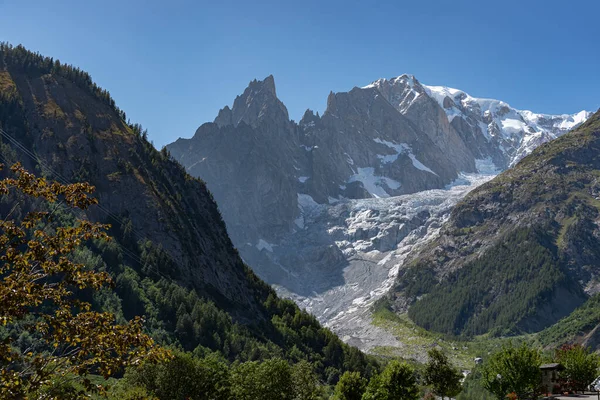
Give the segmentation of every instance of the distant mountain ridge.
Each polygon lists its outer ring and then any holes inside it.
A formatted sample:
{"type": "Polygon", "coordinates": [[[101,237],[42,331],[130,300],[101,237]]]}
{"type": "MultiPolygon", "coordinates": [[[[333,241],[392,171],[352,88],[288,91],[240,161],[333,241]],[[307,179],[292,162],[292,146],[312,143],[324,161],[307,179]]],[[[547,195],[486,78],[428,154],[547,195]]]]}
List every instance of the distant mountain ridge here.
{"type": "Polygon", "coordinates": [[[291,121],[285,106],[277,97],[273,76],[261,81],[253,80],[233,104],[222,109],[213,123],[202,124],[191,139],[179,139],[167,147],[172,156],[183,164],[189,173],[206,181],[222,212],[232,239],[242,256],[260,276],[345,335],[347,341],[365,348],[374,347],[373,333],[364,319],[365,333],[358,334],[356,315],[389,289],[409,252],[436,236],[454,204],[473,188],[509,166],[540,143],[561,135],[571,125],[575,126],[588,115],[586,111],[573,116],[547,116],[518,111],[499,101],[475,99],[459,91],[423,85],[413,76],[404,75],[388,80],[379,80],[363,88],[356,87],[348,92],[329,93],[326,110],[321,116],[308,109],[298,123],[291,121]]]}
{"type": "Polygon", "coordinates": [[[419,118],[412,111],[416,102],[421,101],[425,97],[435,100],[446,114],[450,127],[442,126],[440,131],[448,135],[453,130],[461,136],[476,158],[484,158],[491,157],[498,169],[502,170],[514,165],[521,159],[542,143],[559,137],[587,120],[592,113],[584,110],[574,114],[552,115],[535,113],[525,110],[518,110],[499,100],[473,97],[463,91],[449,87],[422,85],[413,75],[403,75],[389,80],[380,79],[363,88],[374,87],[386,95],[387,99],[402,113],[415,121],[419,118]]]}
{"type": "Polygon", "coordinates": [[[444,187],[457,179],[462,172],[473,173],[480,169],[504,170],[541,143],[559,136],[586,119],[589,113],[583,111],[574,115],[554,116],[517,111],[501,101],[477,99],[454,89],[423,85],[411,75],[403,75],[390,80],[381,79],[365,87],[329,95],[325,112],[320,117],[308,109],[298,124],[291,121],[285,106],[277,97],[274,79],[271,75],[262,81],[254,80],[234,102],[232,108],[225,106],[212,123],[202,124],[191,139],[179,139],[167,147],[172,156],[183,164],[189,173],[206,181],[222,211],[235,245],[240,249],[247,244],[254,246],[261,240],[276,241],[278,237],[298,229],[301,217],[301,196],[306,195],[317,203],[326,204],[344,199],[355,199],[394,196],[444,187]]]}

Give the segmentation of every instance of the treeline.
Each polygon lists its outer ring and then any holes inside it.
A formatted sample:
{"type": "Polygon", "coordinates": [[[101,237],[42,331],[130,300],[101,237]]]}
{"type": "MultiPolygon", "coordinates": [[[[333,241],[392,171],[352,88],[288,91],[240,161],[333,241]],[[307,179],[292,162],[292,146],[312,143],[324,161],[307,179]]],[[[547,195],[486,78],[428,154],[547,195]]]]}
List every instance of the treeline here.
{"type": "Polygon", "coordinates": [[[381,373],[367,379],[358,372],[345,372],[334,387],[320,380],[311,363],[304,361],[292,364],[280,358],[274,358],[260,362],[228,363],[217,355],[213,354],[203,357],[196,357],[187,353],[175,352],[174,357],[170,362],[161,364],[146,364],[138,368],[129,369],[124,378],[117,382],[110,394],[111,399],[131,399],[156,397],[162,400],[194,399],[231,400],[321,400],[393,400],[397,399],[410,400],[420,399],[427,390],[418,382],[418,374],[410,365],[392,360],[381,373]]]}
{"type": "Polygon", "coordinates": [[[125,121],[127,120],[125,112],[119,109],[107,90],[103,89],[96,84],[88,73],[77,67],[68,64],[64,64],[54,58],[44,56],[39,53],[29,51],[23,45],[13,46],[6,42],[0,42],[0,65],[9,64],[13,67],[19,68],[24,73],[37,75],[48,74],[53,74],[69,80],[98,100],[112,108],[125,121]]]}
{"type": "MultiPolygon", "coordinates": [[[[369,378],[378,371],[378,363],[371,357],[367,356],[356,348],[347,345],[328,329],[321,326],[314,316],[300,309],[290,300],[280,299],[272,292],[267,296],[263,306],[269,319],[260,320],[261,316],[257,314],[255,323],[243,324],[233,321],[231,315],[207,299],[200,296],[194,289],[181,286],[168,276],[168,272],[175,264],[166,252],[146,239],[137,243],[138,263],[133,263],[131,250],[126,250],[116,241],[104,242],[94,241],[74,252],[73,260],[97,271],[107,271],[112,275],[115,285],[113,290],[106,289],[96,293],[85,292],[78,294],[83,300],[91,301],[96,310],[112,311],[118,321],[126,321],[138,316],[144,316],[146,329],[151,336],[161,344],[174,347],[201,357],[206,355],[215,354],[228,363],[264,360],[275,358],[285,359],[293,363],[308,362],[319,379],[328,384],[335,384],[344,371],[356,371],[369,378]]],[[[62,226],[71,226],[75,220],[74,215],[64,208],[54,209],[39,203],[38,208],[51,210],[56,224],[62,226]]],[[[7,336],[20,337],[19,343],[22,350],[35,345],[36,335],[22,334],[16,326],[14,332],[6,332],[7,336]]],[[[13,202],[4,197],[0,209],[8,212],[13,202]]],[[[19,215],[24,214],[30,205],[25,204],[14,209],[12,213],[19,215]]],[[[266,291],[272,290],[258,280],[266,291]]]]}
{"type": "Polygon", "coordinates": [[[545,347],[551,345],[555,345],[559,343],[568,343],[577,340],[579,336],[591,331],[599,324],[600,318],[600,294],[595,294],[586,301],[585,303],[570,314],[553,325],[538,334],[537,338],[540,344],[545,347]]]}

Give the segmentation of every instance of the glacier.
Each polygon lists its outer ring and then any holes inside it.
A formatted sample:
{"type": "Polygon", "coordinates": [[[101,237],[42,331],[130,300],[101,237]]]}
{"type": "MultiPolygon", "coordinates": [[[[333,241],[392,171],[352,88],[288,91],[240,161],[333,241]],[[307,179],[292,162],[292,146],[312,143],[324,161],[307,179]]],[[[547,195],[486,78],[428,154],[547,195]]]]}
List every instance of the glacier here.
{"type": "Polygon", "coordinates": [[[280,265],[279,284],[273,285],[279,294],[292,299],[301,307],[312,313],[323,323],[347,342],[369,352],[380,346],[402,347],[402,343],[390,333],[371,324],[371,305],[388,292],[408,255],[436,237],[442,224],[447,220],[454,205],[473,189],[493,178],[498,172],[490,160],[478,160],[479,173],[463,174],[454,182],[443,189],[429,190],[401,196],[364,199],[340,199],[333,204],[318,204],[308,195],[300,195],[300,219],[294,232],[278,241],[278,245],[270,248],[264,248],[261,255],[268,258],[271,265],[280,265]],[[285,266],[294,265],[293,275],[285,266]]]}

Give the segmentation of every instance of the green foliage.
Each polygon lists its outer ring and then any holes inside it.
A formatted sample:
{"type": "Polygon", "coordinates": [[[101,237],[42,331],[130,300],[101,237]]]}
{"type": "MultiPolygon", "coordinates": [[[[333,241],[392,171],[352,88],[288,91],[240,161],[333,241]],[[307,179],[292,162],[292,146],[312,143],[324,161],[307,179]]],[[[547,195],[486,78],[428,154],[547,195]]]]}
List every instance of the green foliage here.
{"type": "Polygon", "coordinates": [[[317,400],[323,398],[323,389],[316,374],[312,365],[307,361],[303,360],[292,366],[292,379],[294,391],[294,400],[317,400]]]}
{"type": "Polygon", "coordinates": [[[542,346],[546,346],[555,345],[568,342],[572,342],[576,337],[584,334],[595,328],[600,320],[600,294],[596,294],[591,297],[581,306],[566,317],[560,320],[555,324],[539,333],[538,340],[542,346]]]}
{"type": "Polygon", "coordinates": [[[335,387],[333,398],[333,400],[361,400],[364,393],[365,393],[368,382],[368,380],[362,377],[359,372],[345,372],[341,377],[335,387]]]}
{"type": "Polygon", "coordinates": [[[316,400],[323,398],[323,387],[309,362],[303,361],[290,366],[288,362],[279,358],[275,358],[261,362],[253,361],[242,363],[237,362],[231,365],[214,353],[203,356],[194,356],[189,353],[175,351],[173,360],[159,365],[145,364],[140,367],[129,369],[121,386],[137,388],[161,399],[209,399],[213,400],[226,399],[271,399],[316,400]]]}
{"type": "MultiPolygon", "coordinates": [[[[2,326],[0,333],[0,397],[5,398],[18,398],[39,397],[39,391],[74,397],[84,396],[89,393],[104,390],[103,385],[93,385],[88,377],[93,371],[107,379],[117,373],[124,367],[146,361],[156,362],[169,358],[170,354],[154,344],[153,340],[142,332],[142,321],[139,317],[120,325],[114,323],[116,317],[108,312],[96,312],[86,300],[85,291],[96,292],[112,282],[106,271],[97,271],[82,263],[81,244],[92,240],[109,241],[105,226],[78,219],[66,226],[55,223],[54,214],[35,208],[16,221],[11,211],[0,220],[0,322],[2,326]],[[36,338],[23,344],[23,336],[36,338]],[[79,382],[81,389],[75,388],[71,381],[79,382]]],[[[13,210],[22,202],[57,204],[64,203],[70,208],[84,210],[98,202],[89,195],[95,189],[88,184],[61,184],[36,177],[22,168],[19,163],[11,167],[12,175],[0,181],[0,195],[18,199],[13,210]]]]}
{"type": "Polygon", "coordinates": [[[294,397],[294,388],[292,378],[292,369],[286,361],[281,359],[273,359],[262,362],[248,362],[240,364],[233,368],[231,378],[231,389],[233,397],[240,400],[252,400],[256,399],[273,400],[292,400],[294,397]]]}
{"type": "Polygon", "coordinates": [[[554,290],[558,285],[570,286],[575,294],[580,292],[564,272],[564,267],[557,256],[545,229],[531,228],[520,228],[503,238],[500,244],[491,248],[482,256],[464,266],[442,283],[435,287],[421,300],[416,302],[409,310],[409,316],[418,324],[428,329],[449,334],[471,336],[485,333],[491,330],[497,333],[515,333],[529,328],[519,323],[536,313],[539,306],[550,301],[554,290]]]}
{"type": "Polygon", "coordinates": [[[569,389],[573,391],[585,391],[598,375],[598,371],[600,366],[600,355],[591,352],[589,349],[577,344],[575,345],[565,345],[558,349],[555,354],[555,361],[563,365],[565,368],[560,374],[561,386],[569,389]]]}
{"type": "Polygon", "coordinates": [[[462,385],[462,390],[455,399],[458,400],[495,400],[495,396],[485,389],[482,384],[482,378],[481,371],[479,367],[475,367],[471,372],[465,379],[462,385]]]}
{"type": "Polygon", "coordinates": [[[525,399],[536,398],[535,396],[539,391],[539,387],[541,380],[541,372],[539,368],[541,361],[541,356],[538,350],[530,348],[527,344],[522,344],[520,347],[506,346],[500,351],[492,355],[484,365],[481,372],[482,378],[482,386],[491,393],[499,400],[504,400],[508,394],[515,392],[519,399],[525,399]]]}
{"type": "Polygon", "coordinates": [[[373,377],[370,381],[362,398],[364,400],[415,400],[419,399],[419,391],[415,376],[415,371],[408,365],[395,360],[389,363],[381,374],[373,377]]]}
{"type": "Polygon", "coordinates": [[[426,365],[423,377],[424,379],[424,383],[433,387],[434,393],[442,397],[456,397],[461,390],[461,384],[462,374],[451,365],[445,353],[435,348],[428,351],[429,359],[426,365]]]}
{"type": "MultiPolygon", "coordinates": [[[[599,218],[600,168],[600,111],[577,129],[538,148],[514,167],[469,193],[454,209],[440,236],[428,245],[406,271],[400,274],[392,296],[415,301],[409,311],[410,317],[422,327],[447,334],[471,336],[480,334],[505,335],[536,332],[554,324],[588,299],[582,288],[592,277],[591,271],[600,263],[600,242],[594,222],[599,218]]],[[[545,334],[544,343],[557,343],[594,329],[592,307],[579,311],[578,316],[545,334]]]]}
{"type": "MultiPolygon", "coordinates": [[[[378,368],[374,360],[344,343],[315,319],[290,301],[282,300],[243,263],[227,236],[224,224],[210,193],[200,180],[190,177],[182,166],[169,158],[168,150],[157,151],[147,139],[147,132],[138,124],[125,123],[125,114],[116,107],[108,92],[95,85],[88,74],[79,69],[29,51],[3,43],[0,47],[0,127],[21,142],[29,150],[37,153],[44,165],[31,162],[46,174],[48,166],[63,173],[67,179],[96,181],[101,196],[117,196],[125,203],[131,198],[126,191],[115,192],[113,180],[127,180],[149,195],[133,209],[153,212],[146,222],[129,209],[108,210],[107,216],[95,209],[86,217],[113,225],[108,233],[115,239],[109,243],[88,241],[73,255],[77,262],[110,275],[115,286],[96,293],[84,292],[77,296],[90,302],[95,311],[111,310],[119,323],[143,315],[146,331],[159,343],[180,348],[201,357],[216,352],[228,362],[245,362],[279,357],[297,363],[303,360],[311,364],[319,379],[335,383],[342,372],[349,370],[371,376],[378,368]],[[223,280],[242,281],[244,304],[234,302],[202,279],[206,269],[216,269],[223,280]],[[61,88],[65,94],[59,98],[50,90],[37,107],[25,102],[36,84],[61,88]],[[152,234],[135,230],[145,226],[160,227],[173,235],[163,241],[161,237],[146,238],[152,234]],[[65,151],[70,142],[78,143],[78,150],[72,154],[65,151]],[[67,171],[69,163],[79,166],[70,176],[67,171]],[[50,111],[56,116],[41,115],[41,109],[50,111]],[[62,120],[60,113],[66,114],[69,124],[62,120]],[[33,142],[44,145],[34,150],[33,142]]],[[[36,336],[17,327],[0,328],[0,334],[17,337],[23,350],[37,340],[36,336]]],[[[0,148],[3,157],[11,159],[22,155],[1,139],[0,148]]],[[[75,220],[71,212],[58,208],[54,213],[67,227],[75,220]]],[[[0,212],[9,212],[15,203],[11,199],[0,198],[0,212]]],[[[15,207],[15,215],[27,212],[27,206],[15,207]]]]}
{"type": "Polygon", "coordinates": [[[174,358],[167,363],[157,364],[145,364],[138,368],[129,370],[125,377],[125,382],[127,386],[142,388],[146,391],[163,400],[176,400],[188,398],[193,399],[203,399],[226,400],[230,398],[230,372],[227,364],[214,355],[203,358],[194,358],[190,353],[174,352],[174,358]]]}

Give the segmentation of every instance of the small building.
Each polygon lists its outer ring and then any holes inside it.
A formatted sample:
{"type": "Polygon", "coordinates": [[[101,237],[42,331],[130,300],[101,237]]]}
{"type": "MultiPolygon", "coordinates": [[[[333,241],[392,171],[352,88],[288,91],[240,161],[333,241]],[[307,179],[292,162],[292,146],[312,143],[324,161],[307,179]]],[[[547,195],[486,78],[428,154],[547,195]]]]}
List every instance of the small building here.
{"type": "Polygon", "coordinates": [[[561,393],[560,378],[560,371],[566,369],[561,364],[557,363],[550,363],[548,364],[543,364],[539,367],[542,373],[542,387],[545,393],[561,393]]]}

